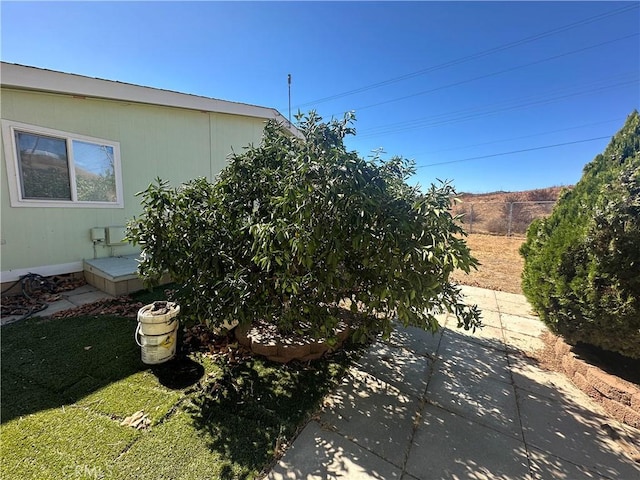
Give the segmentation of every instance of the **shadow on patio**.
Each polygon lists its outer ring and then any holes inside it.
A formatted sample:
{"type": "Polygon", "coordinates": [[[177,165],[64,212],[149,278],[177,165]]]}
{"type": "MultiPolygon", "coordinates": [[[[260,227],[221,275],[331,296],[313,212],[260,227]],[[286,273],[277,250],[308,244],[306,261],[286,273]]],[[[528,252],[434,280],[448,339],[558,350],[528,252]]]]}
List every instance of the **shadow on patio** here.
{"type": "Polygon", "coordinates": [[[543,479],[598,479],[637,478],[640,472],[627,447],[639,443],[638,432],[613,421],[561,375],[540,369],[537,363],[504,342],[502,338],[473,337],[455,329],[446,329],[436,336],[414,329],[398,328],[388,343],[376,342],[327,400],[322,413],[308,424],[268,478],[274,480],[294,478],[334,478],[360,475],[364,478],[400,478],[408,473],[418,480],[437,478],[502,479],[538,478],[543,479]]]}

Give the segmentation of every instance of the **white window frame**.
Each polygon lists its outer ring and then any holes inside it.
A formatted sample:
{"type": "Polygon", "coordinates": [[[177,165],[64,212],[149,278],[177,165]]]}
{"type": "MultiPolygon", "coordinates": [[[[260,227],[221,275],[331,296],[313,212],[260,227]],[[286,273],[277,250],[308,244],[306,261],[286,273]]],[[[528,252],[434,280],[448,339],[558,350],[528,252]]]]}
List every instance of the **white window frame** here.
{"type": "Polygon", "coordinates": [[[66,132],[38,126],[2,119],[2,131],[11,205],[13,207],[104,208],[124,208],[123,191],[119,142],[66,132]],[[58,138],[66,140],[68,156],[68,166],[70,174],[71,192],[71,200],[64,200],[23,198],[17,145],[16,144],[15,131],[58,138]],[[114,170],[116,185],[116,202],[89,201],[77,201],[75,166],[73,155],[73,140],[112,147],[114,154],[114,170]]]}

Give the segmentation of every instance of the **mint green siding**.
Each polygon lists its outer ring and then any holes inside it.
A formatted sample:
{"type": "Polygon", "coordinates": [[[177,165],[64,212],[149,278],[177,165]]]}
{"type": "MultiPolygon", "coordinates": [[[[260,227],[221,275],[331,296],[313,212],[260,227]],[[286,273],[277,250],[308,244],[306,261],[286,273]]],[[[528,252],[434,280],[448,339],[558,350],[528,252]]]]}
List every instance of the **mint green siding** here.
{"type": "Polygon", "coordinates": [[[95,251],[89,236],[89,228],[123,225],[141,210],[135,193],[143,189],[158,176],[177,185],[190,179],[203,176],[212,179],[223,168],[232,149],[239,152],[249,143],[259,143],[265,123],[264,119],[175,108],[35,92],[2,88],[2,119],[11,120],[81,135],[119,142],[124,202],[124,208],[11,207],[6,162],[14,159],[5,157],[5,145],[1,147],[2,163],[0,170],[1,180],[2,223],[1,270],[6,271],[72,263],[96,256],[123,255],[135,252],[135,248],[128,246],[111,248],[99,246],[95,251]]]}

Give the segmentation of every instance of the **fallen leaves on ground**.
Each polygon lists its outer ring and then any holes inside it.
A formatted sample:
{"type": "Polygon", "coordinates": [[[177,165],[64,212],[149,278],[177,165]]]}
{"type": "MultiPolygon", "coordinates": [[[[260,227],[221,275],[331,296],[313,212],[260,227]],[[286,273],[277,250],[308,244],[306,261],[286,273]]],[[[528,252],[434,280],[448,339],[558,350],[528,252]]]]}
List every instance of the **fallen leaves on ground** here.
{"type": "Polygon", "coordinates": [[[185,329],[183,341],[183,348],[187,351],[197,351],[212,357],[219,356],[226,356],[228,363],[235,363],[251,357],[250,351],[240,345],[235,339],[232,333],[223,336],[217,335],[204,324],[198,324],[185,329]]]}
{"type": "Polygon", "coordinates": [[[13,316],[22,316],[41,311],[45,309],[48,304],[60,300],[63,296],[59,293],[73,290],[86,284],[86,281],[71,274],[67,275],[60,275],[49,277],[45,277],[35,274],[28,274],[15,283],[4,292],[2,297],[1,314],[2,317],[13,316]],[[9,295],[8,292],[16,292],[9,295]]]}
{"type": "Polygon", "coordinates": [[[105,299],[77,307],[57,312],[51,315],[52,318],[66,318],[78,316],[92,316],[101,315],[120,316],[130,318],[136,318],[138,311],[145,305],[141,302],[134,301],[130,296],[123,296],[112,299],[105,299]]]}
{"type": "Polygon", "coordinates": [[[151,422],[143,410],[141,410],[136,412],[130,416],[126,417],[120,424],[120,426],[128,426],[134,428],[138,430],[144,429],[149,427],[151,422]]]}

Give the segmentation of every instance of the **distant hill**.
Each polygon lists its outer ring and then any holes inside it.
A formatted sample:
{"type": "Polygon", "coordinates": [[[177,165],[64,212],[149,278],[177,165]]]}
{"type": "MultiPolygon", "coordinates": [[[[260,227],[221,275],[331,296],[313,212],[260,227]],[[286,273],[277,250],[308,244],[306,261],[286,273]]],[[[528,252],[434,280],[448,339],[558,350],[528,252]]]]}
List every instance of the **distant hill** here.
{"type": "Polygon", "coordinates": [[[479,194],[464,193],[457,195],[461,202],[452,206],[452,213],[465,215],[462,220],[468,233],[485,233],[503,235],[523,235],[533,219],[549,216],[555,203],[564,190],[573,188],[573,186],[554,186],[545,188],[513,192],[501,191],[479,194]],[[533,202],[531,203],[518,203],[520,202],[533,202]]]}
{"type": "Polygon", "coordinates": [[[556,201],[563,190],[573,188],[573,186],[554,186],[545,188],[522,191],[511,192],[507,191],[499,191],[479,194],[467,193],[462,193],[457,196],[463,201],[470,203],[484,203],[507,202],[545,201],[556,201]]]}

